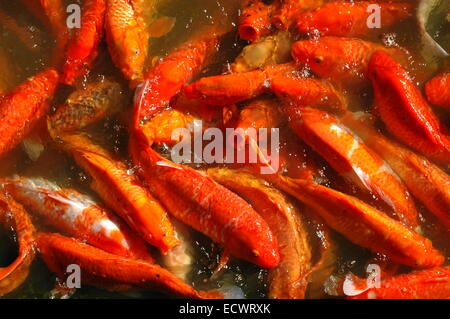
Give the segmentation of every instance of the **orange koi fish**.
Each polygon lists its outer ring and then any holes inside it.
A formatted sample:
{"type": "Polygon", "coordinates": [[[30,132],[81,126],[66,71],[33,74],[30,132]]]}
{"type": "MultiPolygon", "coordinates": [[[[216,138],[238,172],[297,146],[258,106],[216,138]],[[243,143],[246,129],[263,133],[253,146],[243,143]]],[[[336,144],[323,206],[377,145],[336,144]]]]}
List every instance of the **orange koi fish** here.
{"type": "Polygon", "coordinates": [[[277,187],[311,207],[326,223],[330,227],[340,233],[355,244],[386,255],[394,262],[416,268],[427,268],[439,266],[444,262],[444,256],[433,247],[431,242],[400,222],[389,217],[384,213],[353,197],[309,181],[292,179],[284,176],[266,175],[267,179],[277,187]]]}
{"type": "Polygon", "coordinates": [[[191,168],[168,161],[148,146],[147,142],[139,136],[133,136],[130,141],[130,151],[134,160],[142,169],[141,173],[151,191],[177,219],[210,237],[214,241],[222,245],[230,254],[256,264],[262,267],[271,268],[277,266],[280,260],[277,241],[271,232],[267,224],[253,209],[250,205],[237,195],[215,182],[203,173],[196,171],[191,168]]]}
{"type": "Polygon", "coordinates": [[[369,68],[370,76],[374,88],[375,98],[374,106],[388,130],[393,135],[402,142],[433,160],[446,165],[450,164],[450,139],[446,132],[446,130],[432,111],[430,106],[410,78],[408,72],[404,69],[392,58],[384,52],[376,52],[370,60],[369,68]]]}

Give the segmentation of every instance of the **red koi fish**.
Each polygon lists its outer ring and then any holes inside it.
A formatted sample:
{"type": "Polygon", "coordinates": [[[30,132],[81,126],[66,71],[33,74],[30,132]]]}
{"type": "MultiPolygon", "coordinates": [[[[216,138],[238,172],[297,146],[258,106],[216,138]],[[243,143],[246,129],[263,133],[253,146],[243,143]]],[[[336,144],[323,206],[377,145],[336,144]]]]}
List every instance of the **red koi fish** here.
{"type": "MultiPolygon", "coordinates": [[[[380,28],[371,27],[367,24],[372,13],[371,7],[374,3],[369,1],[349,2],[332,1],[312,11],[300,13],[297,17],[297,28],[300,33],[328,36],[355,37],[363,37],[378,32],[380,28]]],[[[377,3],[375,4],[380,10],[381,28],[386,29],[397,23],[413,16],[413,5],[409,3],[377,3]]]]}

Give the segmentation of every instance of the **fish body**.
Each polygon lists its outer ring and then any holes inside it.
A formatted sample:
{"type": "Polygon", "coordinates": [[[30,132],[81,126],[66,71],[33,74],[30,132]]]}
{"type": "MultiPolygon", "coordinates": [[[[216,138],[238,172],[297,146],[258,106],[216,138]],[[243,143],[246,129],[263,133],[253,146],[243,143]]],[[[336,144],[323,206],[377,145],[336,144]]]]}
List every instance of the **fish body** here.
{"type": "Polygon", "coordinates": [[[406,274],[393,277],[382,281],[379,288],[372,288],[368,289],[363,293],[354,297],[354,299],[446,299],[450,298],[450,267],[438,267],[420,271],[416,271],[406,274]]]}
{"type": "Polygon", "coordinates": [[[289,125],[304,141],[324,158],[339,173],[363,189],[367,190],[388,204],[394,211],[397,219],[414,228],[419,227],[418,212],[412,197],[403,183],[384,160],[370,149],[355,135],[347,128],[339,122],[337,118],[331,114],[313,108],[288,106],[286,110],[290,120],[289,125]]]}
{"type": "Polygon", "coordinates": [[[178,242],[174,235],[173,228],[165,210],[155,198],[141,185],[136,176],[130,174],[124,163],[115,159],[106,151],[101,147],[93,143],[84,135],[79,133],[77,134],[67,134],[59,137],[63,142],[63,148],[73,156],[78,165],[86,171],[92,178],[92,182],[91,186],[111,209],[115,212],[134,230],[147,242],[152,245],[159,248],[163,254],[178,244],[178,242]]]}
{"type": "Polygon", "coordinates": [[[402,62],[406,60],[406,53],[398,48],[387,48],[382,45],[354,38],[349,38],[325,36],[315,39],[298,41],[292,45],[292,55],[295,61],[302,67],[309,67],[314,73],[320,77],[345,86],[346,87],[365,86],[369,86],[369,72],[368,68],[370,59],[376,51],[383,51],[391,55],[402,62]]]}
{"type": "Polygon", "coordinates": [[[391,218],[384,213],[353,197],[313,182],[302,180],[295,180],[287,177],[267,175],[268,179],[278,188],[293,196],[313,209],[325,222],[331,228],[337,231],[354,243],[378,253],[384,254],[394,262],[416,268],[427,268],[440,266],[444,261],[444,256],[432,246],[431,242],[400,222],[391,218]]]}
{"type": "Polygon", "coordinates": [[[363,37],[377,32],[380,28],[374,27],[370,27],[370,22],[372,22],[374,12],[379,12],[381,28],[389,28],[394,24],[413,16],[413,6],[409,3],[377,3],[375,8],[373,3],[369,1],[347,2],[332,1],[314,10],[300,13],[297,17],[297,29],[300,33],[327,36],[354,37],[363,37]]]}
{"type": "Polygon", "coordinates": [[[30,78],[5,95],[0,101],[0,120],[2,124],[0,127],[0,157],[4,155],[10,151],[21,142],[24,137],[29,133],[34,126],[47,112],[49,108],[49,99],[52,98],[58,83],[59,77],[57,72],[53,69],[48,69],[30,78]]]}
{"type": "Polygon", "coordinates": [[[308,239],[308,234],[305,223],[298,208],[295,204],[279,191],[267,185],[265,181],[259,178],[238,170],[218,169],[208,169],[207,174],[220,183],[239,194],[249,202],[268,224],[278,241],[280,252],[283,258],[278,266],[269,270],[269,290],[268,294],[269,298],[282,299],[303,299],[309,280],[309,276],[312,269],[312,249],[308,239]]]}
{"type": "Polygon", "coordinates": [[[446,130],[429,105],[419,90],[412,81],[407,71],[391,57],[383,52],[376,52],[370,60],[369,68],[370,76],[373,86],[375,95],[374,106],[377,113],[385,124],[388,131],[399,140],[410,147],[437,162],[446,165],[450,164],[450,139],[446,130]]]}
{"type": "Polygon", "coordinates": [[[145,62],[148,52],[148,34],[147,29],[141,17],[139,8],[133,6],[137,1],[125,0],[107,0],[105,27],[106,31],[106,35],[109,51],[114,62],[128,80],[130,80],[132,85],[142,81],[143,77],[145,62]]]}
{"type": "Polygon", "coordinates": [[[204,35],[203,31],[199,36],[195,36],[191,41],[182,45],[160,61],[157,65],[149,70],[145,76],[145,81],[138,88],[136,92],[134,104],[134,124],[137,128],[143,122],[168,107],[171,100],[193,77],[197,75],[208,62],[211,55],[218,51],[218,35],[214,33],[209,35],[204,35]]]}
{"type": "Polygon", "coordinates": [[[420,155],[396,142],[389,139],[373,128],[369,124],[359,120],[355,115],[350,113],[340,117],[341,121],[353,131],[357,133],[369,147],[382,157],[402,180],[412,194],[419,200],[450,230],[450,176],[424,156],[420,155]]]}

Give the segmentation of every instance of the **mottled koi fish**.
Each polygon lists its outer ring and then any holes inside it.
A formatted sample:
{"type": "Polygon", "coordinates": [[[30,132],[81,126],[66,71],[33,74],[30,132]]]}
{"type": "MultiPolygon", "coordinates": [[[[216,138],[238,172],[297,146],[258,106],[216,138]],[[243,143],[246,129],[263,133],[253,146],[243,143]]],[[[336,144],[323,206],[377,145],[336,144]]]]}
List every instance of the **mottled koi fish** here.
{"type": "Polygon", "coordinates": [[[58,106],[55,113],[50,117],[48,122],[51,127],[51,131],[56,131],[59,133],[80,130],[94,123],[99,120],[112,115],[120,110],[121,106],[125,102],[121,86],[117,82],[107,79],[88,83],[81,89],[75,90],[68,98],[64,104],[58,106]]]}

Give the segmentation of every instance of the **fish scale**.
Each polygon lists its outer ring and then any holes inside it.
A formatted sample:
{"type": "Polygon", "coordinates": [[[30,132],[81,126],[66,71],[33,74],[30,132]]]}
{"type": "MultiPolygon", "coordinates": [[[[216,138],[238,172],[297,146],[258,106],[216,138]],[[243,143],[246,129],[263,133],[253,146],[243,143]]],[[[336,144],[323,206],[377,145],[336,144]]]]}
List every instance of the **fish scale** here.
{"type": "Polygon", "coordinates": [[[127,0],[111,0],[107,2],[106,21],[106,34],[109,51],[114,62],[122,72],[124,76],[135,84],[142,79],[145,61],[148,53],[148,33],[146,28],[141,19],[139,19],[138,14],[134,9],[132,3],[127,0]]]}

